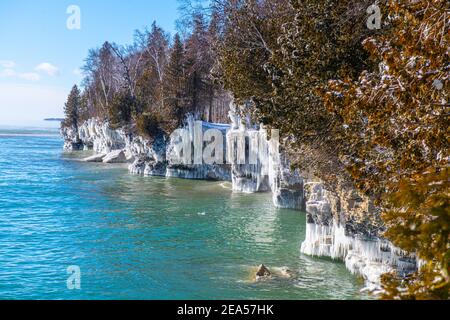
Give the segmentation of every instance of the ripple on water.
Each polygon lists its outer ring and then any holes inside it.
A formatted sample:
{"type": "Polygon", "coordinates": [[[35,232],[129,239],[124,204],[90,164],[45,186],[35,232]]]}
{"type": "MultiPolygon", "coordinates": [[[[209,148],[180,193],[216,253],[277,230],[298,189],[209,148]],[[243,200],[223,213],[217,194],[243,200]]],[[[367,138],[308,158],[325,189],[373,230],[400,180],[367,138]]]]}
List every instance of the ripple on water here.
{"type": "Polygon", "coordinates": [[[128,174],[125,166],[94,164],[75,161],[73,155],[61,153],[62,142],[58,137],[43,135],[0,134],[0,298],[57,299],[312,299],[345,299],[364,298],[358,292],[362,286],[358,279],[348,273],[342,263],[303,256],[298,250],[305,233],[305,217],[302,213],[274,208],[269,194],[241,194],[232,192],[228,182],[209,182],[134,176],[128,174]],[[262,263],[272,268],[288,267],[293,273],[293,277],[260,282],[250,281],[253,268],[262,263]],[[81,266],[81,291],[71,291],[66,288],[67,268],[71,265],[81,266]]]}

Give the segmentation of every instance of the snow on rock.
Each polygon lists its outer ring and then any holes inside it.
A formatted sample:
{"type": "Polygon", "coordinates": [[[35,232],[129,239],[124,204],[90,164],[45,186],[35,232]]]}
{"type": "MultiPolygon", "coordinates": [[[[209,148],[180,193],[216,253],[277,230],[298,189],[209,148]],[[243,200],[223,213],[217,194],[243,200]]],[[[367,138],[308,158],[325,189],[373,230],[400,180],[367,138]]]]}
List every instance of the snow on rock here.
{"type": "Polygon", "coordinates": [[[64,138],[64,143],[63,150],[69,152],[83,149],[83,144],[78,135],[78,130],[74,127],[62,127],[60,131],[61,134],[64,138]]]}
{"type": "Polygon", "coordinates": [[[102,122],[94,118],[88,120],[81,125],[78,130],[79,137],[83,144],[85,150],[93,150],[98,153],[108,153],[112,151],[125,148],[127,143],[128,138],[125,133],[122,129],[111,129],[107,122],[102,122]]]}
{"type": "Polygon", "coordinates": [[[104,163],[126,163],[127,161],[126,155],[124,150],[116,150],[112,151],[105,156],[104,157],[102,161],[104,163]]]}
{"type": "Polygon", "coordinates": [[[87,162],[102,162],[106,155],[104,154],[98,154],[82,159],[82,161],[87,162]]]}

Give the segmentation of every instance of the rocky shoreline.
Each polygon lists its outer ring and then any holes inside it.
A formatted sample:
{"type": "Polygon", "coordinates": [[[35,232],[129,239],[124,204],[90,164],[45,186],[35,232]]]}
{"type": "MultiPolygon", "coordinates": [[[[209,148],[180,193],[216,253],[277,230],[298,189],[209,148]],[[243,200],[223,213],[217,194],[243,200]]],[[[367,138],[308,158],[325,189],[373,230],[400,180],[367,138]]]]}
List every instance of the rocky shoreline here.
{"type": "MultiPolygon", "coordinates": [[[[348,270],[364,278],[367,290],[376,291],[380,288],[380,276],[386,272],[396,271],[401,274],[407,274],[417,270],[418,262],[414,256],[402,251],[380,236],[382,228],[379,223],[379,213],[370,201],[353,190],[326,190],[321,182],[304,180],[298,171],[291,172],[288,159],[282,154],[274,153],[268,145],[266,154],[259,157],[257,164],[212,164],[194,165],[174,163],[170,155],[173,147],[171,139],[159,138],[152,142],[140,136],[135,135],[124,129],[111,129],[107,123],[94,119],[89,119],[76,129],[72,128],[61,128],[61,134],[65,140],[64,151],[93,150],[95,155],[83,160],[91,162],[118,163],[129,163],[129,173],[150,176],[160,176],[207,180],[231,181],[234,191],[247,193],[260,192],[272,192],[274,205],[278,207],[306,211],[307,215],[306,237],[300,248],[302,253],[315,256],[326,256],[344,261],[348,270]],[[261,172],[263,166],[269,169],[266,175],[261,172]]],[[[226,146],[231,145],[233,132],[244,132],[248,136],[267,137],[264,128],[248,128],[232,117],[232,125],[217,124],[202,122],[202,131],[212,128],[222,131],[226,137],[226,146]]],[[[193,136],[191,118],[186,125],[193,136]]]]}

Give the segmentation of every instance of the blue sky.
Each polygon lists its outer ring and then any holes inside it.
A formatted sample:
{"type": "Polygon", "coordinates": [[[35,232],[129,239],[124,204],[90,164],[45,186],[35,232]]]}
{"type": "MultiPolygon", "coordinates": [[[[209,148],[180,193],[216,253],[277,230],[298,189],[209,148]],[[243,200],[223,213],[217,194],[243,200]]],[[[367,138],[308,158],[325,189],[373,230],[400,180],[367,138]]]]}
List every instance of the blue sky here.
{"type": "Polygon", "coordinates": [[[122,44],[132,43],[134,30],[150,26],[154,20],[167,31],[173,34],[175,30],[175,22],[178,16],[178,4],[176,0],[74,0],[70,1],[60,0],[0,0],[0,125],[42,125],[42,119],[49,117],[61,117],[65,99],[72,85],[80,82],[81,76],[77,71],[82,66],[89,49],[98,47],[106,40],[122,44]],[[79,6],[81,13],[81,30],[69,30],[66,25],[69,15],[66,10],[71,5],[79,6]]]}

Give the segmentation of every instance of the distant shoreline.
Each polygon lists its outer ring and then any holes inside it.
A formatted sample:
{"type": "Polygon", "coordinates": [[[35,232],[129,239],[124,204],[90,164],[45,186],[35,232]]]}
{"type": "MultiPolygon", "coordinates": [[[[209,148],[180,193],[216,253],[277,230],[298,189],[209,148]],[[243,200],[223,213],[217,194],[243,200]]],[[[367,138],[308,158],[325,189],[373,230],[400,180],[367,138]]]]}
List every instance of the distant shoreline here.
{"type": "Polygon", "coordinates": [[[64,120],[63,118],[45,118],[44,121],[49,121],[60,122],[64,120]]]}

